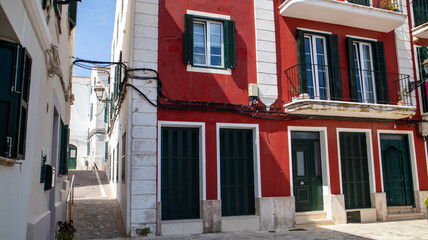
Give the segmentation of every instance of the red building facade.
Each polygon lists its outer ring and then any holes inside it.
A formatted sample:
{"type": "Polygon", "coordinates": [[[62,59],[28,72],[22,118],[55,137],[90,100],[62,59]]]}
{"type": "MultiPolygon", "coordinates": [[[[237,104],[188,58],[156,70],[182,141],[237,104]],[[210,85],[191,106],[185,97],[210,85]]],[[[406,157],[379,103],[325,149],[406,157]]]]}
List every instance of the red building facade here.
{"type": "Polygon", "coordinates": [[[348,222],[369,222],[422,217],[427,213],[423,201],[428,194],[427,156],[421,121],[420,90],[412,90],[409,84],[417,79],[412,50],[414,44],[408,36],[412,30],[408,23],[408,2],[342,1],[325,0],[315,2],[308,0],[271,1],[267,0],[243,1],[172,1],[160,0],[157,4],[157,49],[155,61],[161,84],[157,84],[156,137],[156,179],[156,218],[155,223],[143,220],[138,226],[153,223],[158,234],[167,234],[271,229],[322,224],[342,224],[348,222]]]}

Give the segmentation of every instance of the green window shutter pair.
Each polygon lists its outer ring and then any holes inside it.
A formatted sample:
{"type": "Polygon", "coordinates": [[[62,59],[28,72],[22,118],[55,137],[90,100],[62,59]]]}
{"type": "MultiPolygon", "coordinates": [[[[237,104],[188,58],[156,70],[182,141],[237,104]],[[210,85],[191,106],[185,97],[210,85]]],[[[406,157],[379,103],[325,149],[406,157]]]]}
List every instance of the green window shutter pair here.
{"type": "MultiPolygon", "coordinates": [[[[326,38],[328,55],[328,67],[329,75],[330,95],[331,99],[335,99],[339,100],[342,99],[342,83],[340,63],[339,45],[338,40],[338,35],[334,34],[318,34],[316,35],[321,35],[326,38]]],[[[308,88],[306,66],[305,48],[304,37],[305,31],[298,29],[296,32],[296,37],[297,41],[299,70],[300,88],[300,93],[308,93],[308,88]]]]}
{"type": "Polygon", "coordinates": [[[59,169],[58,173],[64,175],[68,174],[68,154],[69,134],[69,129],[68,125],[64,125],[62,121],[61,122],[61,137],[60,150],[61,150],[60,154],[60,158],[59,169]]]}
{"type": "Polygon", "coordinates": [[[70,27],[70,31],[73,30],[76,25],[77,15],[77,2],[73,2],[75,3],[70,3],[68,6],[68,16],[70,27]]]}
{"type": "MultiPolygon", "coordinates": [[[[387,77],[385,55],[384,46],[383,42],[380,41],[376,42],[371,42],[373,57],[374,68],[377,103],[386,104],[389,102],[388,84],[387,77]]],[[[348,72],[349,76],[350,96],[352,100],[356,101],[358,99],[357,94],[356,72],[358,66],[355,66],[354,60],[355,56],[354,55],[353,46],[355,39],[348,37],[346,39],[347,50],[347,54],[349,70],[348,72]]]]}
{"type": "MultiPolygon", "coordinates": [[[[224,46],[224,60],[226,68],[236,68],[236,43],[235,38],[236,40],[235,29],[235,21],[229,20],[217,20],[223,22],[224,46]]],[[[193,65],[193,29],[194,17],[193,15],[185,14],[184,21],[184,63],[187,64],[193,65]]]]}
{"type": "Polygon", "coordinates": [[[11,158],[25,159],[25,145],[26,131],[28,107],[32,60],[26,49],[18,44],[0,40],[0,72],[0,76],[2,76],[2,81],[0,81],[0,124],[2,127],[0,130],[0,156],[11,158]]]}
{"type": "Polygon", "coordinates": [[[118,98],[120,90],[119,87],[120,87],[121,75],[121,67],[120,65],[116,65],[115,68],[115,73],[114,86],[113,95],[113,99],[115,102],[118,98]]]}

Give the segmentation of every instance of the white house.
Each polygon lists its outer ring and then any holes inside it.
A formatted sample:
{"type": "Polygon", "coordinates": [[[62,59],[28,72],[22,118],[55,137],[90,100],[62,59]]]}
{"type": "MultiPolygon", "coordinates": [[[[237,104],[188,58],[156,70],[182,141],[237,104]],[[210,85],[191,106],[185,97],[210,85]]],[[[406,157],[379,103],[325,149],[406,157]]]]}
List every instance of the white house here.
{"type": "Polygon", "coordinates": [[[0,133],[0,239],[54,239],[56,222],[64,221],[66,212],[66,200],[69,183],[67,175],[67,160],[68,126],[70,118],[70,106],[72,101],[71,86],[71,58],[73,54],[74,36],[74,28],[76,23],[77,3],[69,5],[58,5],[49,0],[42,1],[28,0],[0,0],[0,76],[1,80],[0,101],[1,128],[0,133]]]}
{"type": "Polygon", "coordinates": [[[89,160],[88,141],[87,139],[88,135],[88,131],[90,123],[90,96],[92,87],[91,84],[91,77],[82,77],[74,76],[73,79],[72,89],[73,93],[75,99],[71,107],[70,134],[70,150],[69,169],[73,169],[84,170],[89,168],[89,160]],[[75,150],[74,154],[73,156],[72,148],[75,150]]]}

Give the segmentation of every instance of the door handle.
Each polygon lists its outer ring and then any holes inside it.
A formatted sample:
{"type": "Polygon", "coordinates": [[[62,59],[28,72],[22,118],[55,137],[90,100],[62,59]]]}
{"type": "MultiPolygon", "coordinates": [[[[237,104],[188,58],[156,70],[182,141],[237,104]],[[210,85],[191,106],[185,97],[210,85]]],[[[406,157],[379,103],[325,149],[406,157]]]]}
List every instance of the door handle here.
{"type": "Polygon", "coordinates": [[[300,181],[300,185],[304,185],[304,182],[302,181],[300,181]]]}

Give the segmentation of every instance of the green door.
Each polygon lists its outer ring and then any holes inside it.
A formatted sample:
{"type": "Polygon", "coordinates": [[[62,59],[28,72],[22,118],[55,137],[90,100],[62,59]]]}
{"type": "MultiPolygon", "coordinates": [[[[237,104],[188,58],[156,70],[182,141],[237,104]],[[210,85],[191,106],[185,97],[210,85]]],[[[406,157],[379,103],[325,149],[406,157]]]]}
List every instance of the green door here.
{"type": "Polygon", "coordinates": [[[161,193],[162,215],[162,220],[185,219],[200,218],[199,209],[199,203],[200,199],[199,190],[199,128],[184,128],[162,127],[161,132],[161,193]]]}
{"type": "Polygon", "coordinates": [[[293,174],[293,188],[296,204],[296,212],[313,211],[323,210],[322,172],[321,167],[320,150],[319,133],[315,132],[292,132],[292,152],[293,174]]]}
{"type": "Polygon", "coordinates": [[[76,169],[76,165],[77,151],[77,147],[73,145],[69,145],[69,156],[68,165],[68,169],[76,169]]]}
{"type": "Polygon", "coordinates": [[[339,133],[340,139],[341,170],[342,172],[342,187],[345,199],[345,209],[366,208],[370,208],[371,206],[368,165],[367,150],[366,137],[365,133],[343,133],[339,133]]]}
{"type": "Polygon", "coordinates": [[[252,130],[244,129],[220,129],[220,162],[221,184],[221,194],[222,216],[251,215],[255,215],[255,204],[254,181],[253,149],[252,130]]]}
{"type": "Polygon", "coordinates": [[[386,194],[387,202],[387,206],[409,206],[414,204],[413,199],[413,195],[412,178],[408,146],[407,135],[389,135],[385,134],[381,136],[381,140],[382,162],[383,168],[384,190],[386,194]]]}

